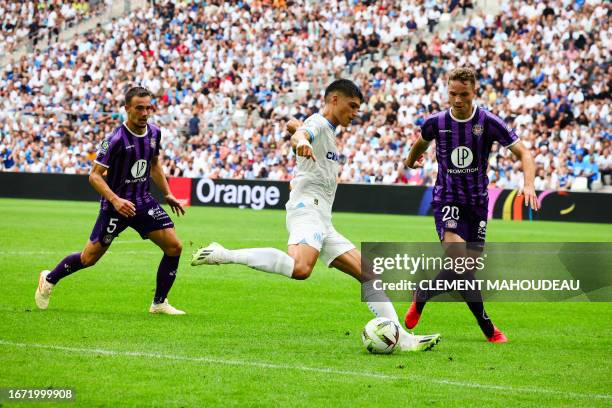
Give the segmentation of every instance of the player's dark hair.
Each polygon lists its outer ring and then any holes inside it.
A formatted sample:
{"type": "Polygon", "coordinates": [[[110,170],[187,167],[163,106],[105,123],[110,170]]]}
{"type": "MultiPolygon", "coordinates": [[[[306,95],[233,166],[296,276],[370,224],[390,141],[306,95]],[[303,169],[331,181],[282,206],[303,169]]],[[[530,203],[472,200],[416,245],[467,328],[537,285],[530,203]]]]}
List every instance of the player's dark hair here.
{"type": "Polygon", "coordinates": [[[471,68],[465,67],[463,68],[456,68],[450,71],[448,78],[449,83],[451,81],[470,82],[474,87],[476,84],[476,72],[471,68]]]}
{"type": "Polygon", "coordinates": [[[329,95],[334,92],[338,92],[347,97],[355,97],[359,98],[360,102],[363,103],[364,99],[363,95],[358,86],[353,82],[347,79],[338,79],[330,84],[326,89],[324,97],[325,97],[326,102],[329,95]]]}
{"type": "Polygon", "coordinates": [[[137,86],[133,87],[132,87],[126,92],[125,97],[125,105],[129,105],[133,97],[153,97],[153,94],[147,89],[143,87],[137,86]]]}

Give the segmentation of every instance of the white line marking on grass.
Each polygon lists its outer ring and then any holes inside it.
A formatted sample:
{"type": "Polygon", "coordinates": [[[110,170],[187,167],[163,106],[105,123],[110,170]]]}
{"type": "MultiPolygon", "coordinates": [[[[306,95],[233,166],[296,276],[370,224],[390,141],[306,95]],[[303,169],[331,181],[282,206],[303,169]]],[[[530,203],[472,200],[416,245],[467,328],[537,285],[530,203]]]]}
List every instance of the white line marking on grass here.
{"type": "Polygon", "coordinates": [[[562,397],[593,399],[591,398],[610,399],[612,395],[606,394],[596,394],[571,392],[541,388],[518,387],[470,382],[431,378],[409,374],[404,376],[355,371],[341,370],[323,367],[313,367],[297,365],[280,364],[252,361],[226,359],[210,357],[197,357],[168,354],[141,352],[120,351],[96,348],[82,348],[40,344],[30,344],[0,340],[0,345],[12,347],[61,351],[67,352],[118,357],[139,357],[172,360],[207,363],[233,366],[254,367],[268,369],[288,370],[312,372],[335,375],[351,376],[389,380],[409,380],[433,383],[443,385],[488,390],[492,390],[523,394],[526,393],[556,395],[562,397]]]}

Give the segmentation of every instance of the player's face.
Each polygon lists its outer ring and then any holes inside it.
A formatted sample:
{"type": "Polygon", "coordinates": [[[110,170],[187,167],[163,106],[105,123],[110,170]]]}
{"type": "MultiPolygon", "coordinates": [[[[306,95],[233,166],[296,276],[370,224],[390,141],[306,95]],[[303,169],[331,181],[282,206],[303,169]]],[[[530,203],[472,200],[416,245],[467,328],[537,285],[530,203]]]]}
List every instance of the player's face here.
{"type": "Polygon", "coordinates": [[[136,127],[140,128],[144,128],[147,124],[148,120],[154,111],[154,107],[151,102],[151,97],[147,96],[141,97],[136,96],[131,99],[129,104],[125,106],[128,116],[128,122],[136,127]]]}
{"type": "Polygon", "coordinates": [[[472,112],[472,102],[475,97],[475,86],[469,82],[468,82],[454,80],[449,82],[448,90],[449,102],[453,110],[453,114],[460,118],[468,118],[472,112]]]}
{"type": "Polygon", "coordinates": [[[357,115],[359,111],[360,106],[360,102],[359,98],[355,97],[349,97],[339,94],[337,94],[332,97],[332,104],[334,105],[335,111],[334,115],[340,125],[344,127],[347,127],[357,115]]]}

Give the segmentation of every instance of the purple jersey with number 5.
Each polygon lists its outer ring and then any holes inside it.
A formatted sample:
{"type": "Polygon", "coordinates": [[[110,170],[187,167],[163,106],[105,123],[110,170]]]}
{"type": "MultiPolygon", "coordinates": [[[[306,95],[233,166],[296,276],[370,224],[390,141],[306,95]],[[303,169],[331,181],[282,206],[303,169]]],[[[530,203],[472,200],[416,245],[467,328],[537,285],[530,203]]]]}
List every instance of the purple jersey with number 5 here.
{"type": "Polygon", "coordinates": [[[515,132],[507,126],[503,120],[494,114],[479,107],[475,107],[472,116],[468,119],[460,120],[453,117],[449,109],[432,115],[427,118],[421,128],[423,139],[427,141],[436,140],[436,153],[438,165],[438,174],[433,193],[433,203],[439,203],[448,202],[482,206],[488,204],[488,194],[487,189],[489,182],[487,175],[488,160],[492,145],[495,141],[507,148],[519,141],[515,132]]]}
{"type": "MultiPolygon", "coordinates": [[[[137,208],[145,207],[155,202],[149,191],[150,185],[150,172],[152,158],[159,155],[161,132],[157,126],[148,123],[145,134],[140,135],[133,133],[124,123],[113,131],[100,145],[95,162],[108,169],[106,180],[112,191],[120,197],[134,203],[137,208]]],[[[101,210],[112,209],[112,205],[102,196],[101,205],[101,210]]]]}

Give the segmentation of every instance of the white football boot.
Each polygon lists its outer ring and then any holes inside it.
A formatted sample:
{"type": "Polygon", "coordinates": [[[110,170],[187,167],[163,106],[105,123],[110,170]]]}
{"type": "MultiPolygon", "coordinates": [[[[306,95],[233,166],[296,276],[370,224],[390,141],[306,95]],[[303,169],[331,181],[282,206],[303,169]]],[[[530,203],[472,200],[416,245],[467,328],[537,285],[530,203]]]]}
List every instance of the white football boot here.
{"type": "Polygon", "coordinates": [[[196,266],[205,264],[212,265],[226,264],[231,262],[230,257],[229,251],[221,245],[215,242],[214,242],[209,245],[205,247],[200,248],[193,253],[191,261],[191,266],[196,266]]]}
{"type": "Polygon", "coordinates": [[[47,281],[46,278],[50,271],[48,270],[42,270],[39,275],[38,286],[35,293],[35,302],[38,308],[43,310],[48,308],[49,300],[52,291],[55,285],[47,281]]]}
{"type": "Polygon", "coordinates": [[[437,345],[437,344],[441,339],[441,334],[425,335],[414,335],[410,334],[410,338],[400,339],[400,347],[401,351],[426,351],[430,350],[437,345]]]}
{"type": "Polygon", "coordinates": [[[166,298],[163,303],[157,303],[159,304],[152,303],[150,307],[149,312],[153,314],[158,314],[179,315],[183,315],[187,313],[185,311],[179,310],[175,308],[169,304],[166,298]]]}

